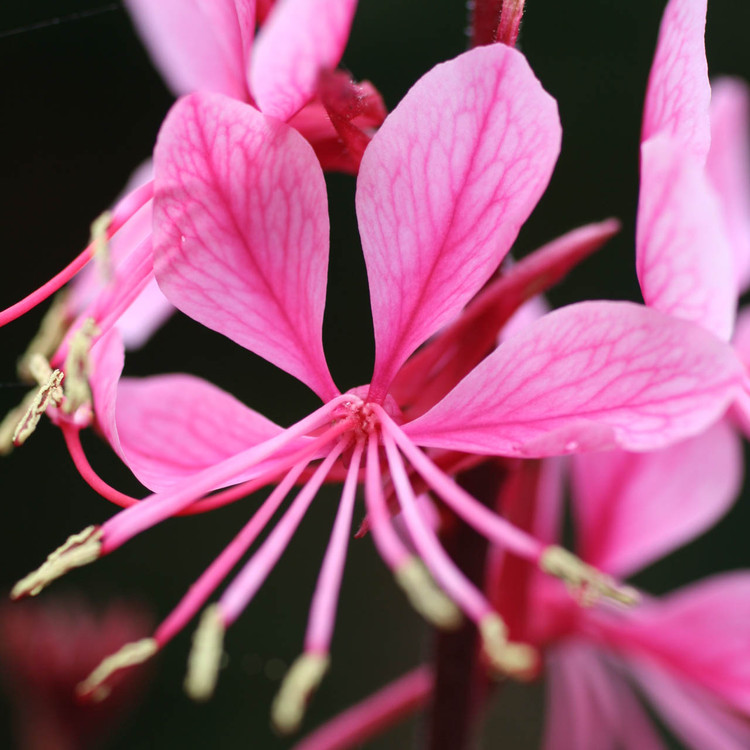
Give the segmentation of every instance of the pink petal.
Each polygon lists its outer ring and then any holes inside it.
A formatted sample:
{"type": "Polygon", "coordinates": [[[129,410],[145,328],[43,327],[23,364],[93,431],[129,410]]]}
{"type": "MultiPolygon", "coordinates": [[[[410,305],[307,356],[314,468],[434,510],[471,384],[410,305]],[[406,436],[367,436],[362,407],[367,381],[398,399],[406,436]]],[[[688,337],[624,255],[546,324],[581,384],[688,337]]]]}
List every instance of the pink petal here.
{"type": "Polygon", "coordinates": [[[724,78],[714,82],[711,103],[711,146],[706,164],[709,178],[718,194],[725,224],[734,255],[734,265],[740,290],[745,291],[750,283],[750,140],[750,90],[745,82],[737,79],[724,78]]]}
{"type": "Polygon", "coordinates": [[[264,113],[286,121],[307,103],[315,93],[321,71],[334,68],[340,60],[347,42],[352,21],[357,4],[356,0],[279,0],[258,35],[253,54],[250,76],[250,88],[259,107],[264,113]]]}
{"type": "Polygon", "coordinates": [[[198,90],[213,91],[247,101],[246,62],[249,54],[255,23],[254,0],[125,0],[126,7],[155,64],[175,94],[180,95],[198,90]]]}
{"type": "Polygon", "coordinates": [[[683,683],[701,686],[737,710],[750,714],[750,572],[741,571],[713,577],[687,587],[665,598],[644,604],[633,614],[631,622],[622,624],[620,636],[624,647],[648,656],[649,660],[666,668],[683,683]]]}
{"type": "Polygon", "coordinates": [[[120,378],[124,359],[122,345],[116,332],[102,338],[93,348],[94,372],[92,387],[97,423],[111,445],[142,483],[154,492],[162,491],[196,473],[280,433],[281,428],[220,389],[196,377],[182,374],[158,376],[144,379],[120,378]]]}
{"type": "Polygon", "coordinates": [[[156,180],[154,204],[155,236],[154,269],[162,291],[174,305],[198,321],[250,349],[303,381],[325,400],[338,393],[327,368],[322,345],[322,328],[328,261],[328,221],[325,182],[311,146],[294,129],[265,117],[252,107],[215,94],[194,94],[176,103],[161,129],[155,152],[156,180]]]}
{"type": "Polygon", "coordinates": [[[185,374],[173,374],[140,379],[124,378],[120,381],[117,393],[116,425],[125,460],[138,479],[152,491],[161,491],[198,472],[277,435],[282,431],[280,427],[243,404],[226,392],[199,378],[185,374]]]}
{"type": "Polygon", "coordinates": [[[559,151],[560,127],[554,100],[545,93],[521,54],[503,44],[474,49],[434,68],[417,82],[383,124],[364,154],[357,186],[356,204],[370,287],[376,343],[376,360],[371,396],[381,399],[402,362],[428,337],[457,313],[497,268],[547,184],[559,151]]]}
{"type": "Polygon", "coordinates": [[[649,698],[659,713],[660,717],[687,746],[699,750],[746,750],[750,745],[750,723],[747,718],[737,714],[709,693],[672,676],[644,662],[632,669],[639,681],[641,689],[649,698]]]}
{"type": "Polygon", "coordinates": [[[698,323],[725,340],[730,338],[736,312],[737,288],[733,265],[732,249],[727,238],[717,198],[702,168],[695,159],[684,153],[684,147],[668,138],[659,137],[642,145],[641,186],[636,241],[636,266],[645,302],[650,306],[678,317],[698,323]]]}
{"type": "Polygon", "coordinates": [[[548,712],[543,743],[544,750],[615,750],[620,747],[642,750],[658,750],[665,747],[650,719],[631,688],[613,668],[609,667],[596,650],[580,643],[572,642],[551,651],[548,661],[548,712]]]}
{"type": "Polygon", "coordinates": [[[739,358],[746,368],[750,369],[750,307],[743,307],[738,316],[733,338],[733,344],[739,358]]]}
{"type": "Polygon", "coordinates": [[[632,450],[651,450],[700,432],[720,416],[734,396],[742,373],[731,348],[696,326],[629,302],[584,302],[556,310],[501,345],[432,409],[403,428],[419,445],[490,454],[540,456],[617,446],[632,450]]]}
{"type": "Polygon", "coordinates": [[[707,0],[670,0],[664,12],[656,51],[650,75],[644,107],[642,141],[661,134],[668,135],[696,158],[699,164],[704,164],[710,143],[709,106],[711,94],[708,78],[704,39],[707,0]]]}
{"type": "Polygon", "coordinates": [[[116,325],[122,336],[125,347],[129,350],[134,350],[143,346],[152,336],[171,316],[175,309],[162,293],[155,278],[152,277],[143,290],[136,299],[119,318],[116,325]]]}
{"type": "Polygon", "coordinates": [[[726,421],[720,421],[704,433],[660,451],[636,454],[617,451],[608,453],[582,454],[573,459],[573,504],[576,521],[577,552],[586,562],[620,577],[626,577],[704,532],[729,510],[740,490],[743,471],[742,447],[736,434],[726,421]]]}

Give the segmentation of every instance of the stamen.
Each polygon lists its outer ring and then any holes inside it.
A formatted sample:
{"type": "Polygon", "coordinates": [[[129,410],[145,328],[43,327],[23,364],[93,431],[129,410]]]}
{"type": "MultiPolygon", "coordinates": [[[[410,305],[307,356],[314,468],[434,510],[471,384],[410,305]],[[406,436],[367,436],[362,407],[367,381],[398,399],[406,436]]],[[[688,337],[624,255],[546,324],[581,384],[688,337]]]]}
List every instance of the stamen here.
{"type": "Polygon", "coordinates": [[[327,654],[311,653],[305,653],[296,659],[287,673],[273,702],[271,710],[271,716],[274,727],[283,734],[291,734],[298,729],[303,719],[306,706],[312,693],[316,690],[329,668],[330,660],[327,654]]]}
{"type": "Polygon", "coordinates": [[[205,609],[193,638],[193,643],[188,662],[188,669],[184,683],[184,687],[188,695],[196,701],[206,701],[211,697],[216,687],[223,654],[223,641],[226,628],[219,605],[212,605],[205,609]]]}
{"type": "Polygon", "coordinates": [[[479,623],[479,630],[482,641],[483,649],[493,669],[504,675],[508,675],[521,679],[527,679],[533,675],[538,661],[537,651],[529,644],[513,643],[508,640],[508,632],[507,627],[499,615],[493,612],[485,616],[479,623]]]}
{"type": "Polygon", "coordinates": [[[433,530],[424,522],[419,511],[413,489],[409,483],[404,464],[391,435],[383,430],[382,436],[396,493],[402,508],[404,521],[414,544],[421,557],[438,583],[466,614],[477,624],[493,610],[483,595],[456,566],[442,547],[433,530]]]}
{"type": "Polygon", "coordinates": [[[23,419],[37,396],[37,391],[31,391],[26,394],[20,404],[9,411],[0,423],[0,455],[8,455],[12,450],[14,446],[13,438],[15,434],[19,424],[23,419]]]}
{"type": "Polygon", "coordinates": [[[101,554],[101,528],[93,525],[88,527],[81,532],[70,536],[63,545],[49,555],[44,563],[37,569],[19,581],[13,588],[10,597],[15,600],[27,595],[34,596],[41,592],[49,583],[63,575],[71,569],[83,566],[96,560],[101,554]]]}
{"type": "MultiPolygon", "coordinates": [[[[105,552],[109,553],[142,531],[182,511],[204,495],[223,483],[257,465],[294,440],[326,424],[332,411],[350,397],[340,396],[333,399],[315,412],[278,435],[249,449],[191,476],[174,489],[152,495],[135,505],[122,511],[103,525],[105,552]]],[[[347,428],[345,420],[329,430],[337,434],[347,428]]]]}
{"type": "Polygon", "coordinates": [[[138,665],[146,661],[159,651],[158,643],[152,638],[144,638],[137,641],[125,644],[116,652],[108,656],[93,670],[89,676],[76,687],[77,694],[82,697],[89,697],[98,702],[107,698],[110,693],[110,688],[104,684],[114,673],[126,668],[138,665]]]}
{"type": "Polygon", "coordinates": [[[59,406],[63,398],[62,382],[65,375],[59,370],[52,370],[40,354],[31,359],[30,366],[35,379],[42,380],[46,374],[46,379],[33,394],[25,413],[17,425],[12,438],[13,446],[21,446],[34,431],[42,416],[50,405],[59,406]]]}
{"type": "Polygon", "coordinates": [[[374,435],[369,439],[366,472],[366,499],[368,516],[374,541],[380,555],[393,572],[398,584],[405,592],[411,604],[419,614],[436,626],[449,630],[459,625],[462,618],[461,612],[437,585],[419,560],[407,550],[390,524],[390,513],[386,506],[382,485],[378,453],[378,439],[374,435]]]}
{"type": "Polygon", "coordinates": [[[67,414],[72,414],[81,406],[91,401],[91,393],[88,382],[88,378],[90,371],[90,360],[89,353],[93,338],[98,335],[98,329],[93,318],[87,318],[82,325],[73,335],[69,347],[64,366],[65,374],[65,400],[63,404],[63,411],[67,414]]]}
{"type": "Polygon", "coordinates": [[[636,604],[639,600],[639,593],[631,587],[620,585],[611,577],[590,566],[568,551],[558,546],[553,545],[545,549],[541,556],[539,563],[541,570],[562,580],[576,593],[580,603],[584,606],[588,606],[594,603],[601,597],[629,606],[636,604]]]}
{"type": "Polygon", "coordinates": [[[409,438],[378,404],[373,404],[372,408],[376,413],[380,422],[383,434],[390,436],[411,464],[440,498],[462,519],[490,541],[503,546],[520,557],[537,562],[544,548],[539,541],[491,511],[480,503],[440,470],[409,438]]]}
{"type": "Polygon", "coordinates": [[[404,591],[415,610],[436,627],[446,630],[456,630],[462,623],[463,619],[461,611],[451,599],[441,590],[420,560],[414,556],[410,556],[400,567],[395,570],[395,580],[404,591]]]}
{"type": "Polygon", "coordinates": [[[154,636],[160,647],[164,647],[185,625],[189,621],[241,558],[263,530],[276,512],[306,466],[308,461],[303,461],[293,468],[284,478],[230,543],[202,574],[158,628],[154,636]]]}
{"type": "Polygon", "coordinates": [[[43,317],[38,331],[29,344],[26,350],[19,360],[17,366],[18,375],[25,382],[33,382],[35,379],[30,370],[31,359],[35,355],[40,355],[48,361],[59,347],[63,340],[69,326],[70,320],[67,312],[68,296],[66,292],[60,292],[54,299],[51,305],[43,317]]]}
{"type": "Polygon", "coordinates": [[[347,440],[343,439],[338,442],[297,495],[285,514],[254,555],[248,561],[220,598],[220,604],[227,624],[234,622],[259,589],[287,546],[320,488],[333,464],[337,461],[346,446],[347,440]]]}
{"type": "Polygon", "coordinates": [[[113,216],[111,212],[105,211],[91,223],[90,232],[90,244],[93,250],[93,255],[101,273],[102,278],[106,282],[113,280],[114,274],[109,249],[109,239],[108,232],[113,220],[113,216]]]}
{"type": "Polygon", "coordinates": [[[358,475],[363,451],[363,444],[360,440],[354,447],[329,543],[325,555],[312,600],[305,640],[305,647],[307,652],[328,653],[334,627],[337,606],[346,558],[356,496],[358,475]]]}

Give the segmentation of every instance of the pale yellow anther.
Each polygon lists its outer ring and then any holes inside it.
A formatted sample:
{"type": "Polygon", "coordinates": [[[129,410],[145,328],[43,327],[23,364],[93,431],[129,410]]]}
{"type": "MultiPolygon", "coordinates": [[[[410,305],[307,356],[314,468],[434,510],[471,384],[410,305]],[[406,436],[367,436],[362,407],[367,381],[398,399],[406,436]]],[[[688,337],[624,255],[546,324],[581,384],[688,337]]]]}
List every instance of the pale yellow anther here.
{"type": "Polygon", "coordinates": [[[65,374],[65,400],[63,404],[63,411],[67,414],[73,414],[80,406],[91,401],[91,394],[88,382],[88,378],[90,371],[90,362],[89,351],[94,337],[99,333],[95,321],[91,318],[87,318],[82,325],[72,336],[64,366],[65,374]]]}
{"type": "Polygon", "coordinates": [[[80,567],[95,561],[100,556],[102,532],[100,528],[92,525],[77,534],[71,535],[64,544],[50,554],[40,567],[16,583],[11,592],[11,599],[17,599],[25,595],[34,596],[41,592],[47,585],[73,568],[80,567]]]}
{"type": "Polygon", "coordinates": [[[273,725],[280,733],[287,734],[295,732],[299,727],[303,719],[307,704],[312,694],[318,687],[329,668],[330,660],[327,654],[311,653],[305,653],[296,659],[283,679],[281,686],[273,702],[271,710],[271,717],[273,725]]]}
{"type": "Polygon", "coordinates": [[[507,627],[500,616],[495,612],[484,617],[479,624],[479,628],[483,649],[493,669],[500,674],[526,680],[533,672],[537,663],[537,654],[534,648],[528,644],[509,642],[507,627]]]}
{"type": "Polygon", "coordinates": [[[143,663],[154,655],[158,650],[158,643],[152,638],[145,638],[126,644],[116,652],[106,657],[92,672],[88,677],[77,686],[76,690],[79,695],[85,696],[90,695],[94,700],[99,701],[104,699],[109,695],[110,689],[104,683],[111,675],[120,670],[143,663]]]}
{"type": "Polygon", "coordinates": [[[109,251],[109,244],[108,231],[113,218],[111,212],[105,211],[92,222],[90,229],[90,242],[93,246],[93,256],[98,266],[103,279],[107,282],[111,280],[114,276],[111,258],[109,251]]]}
{"type": "Polygon", "coordinates": [[[543,553],[540,559],[540,566],[541,570],[564,581],[577,596],[580,603],[585,606],[589,606],[602,597],[606,598],[624,605],[634,605],[639,599],[638,591],[630,587],[620,585],[611,577],[584,562],[568,551],[558,546],[549,546],[543,553]]]}
{"type": "Polygon", "coordinates": [[[446,630],[455,630],[461,625],[462,619],[461,612],[454,602],[440,589],[421,561],[415,557],[410,557],[394,571],[396,581],[406,594],[413,607],[426,619],[437,627],[446,630]]]}
{"type": "Polygon", "coordinates": [[[25,382],[34,382],[35,379],[30,369],[31,360],[34,355],[40,355],[47,360],[57,351],[69,326],[70,321],[67,311],[67,296],[66,292],[60,292],[54,299],[52,304],[43,317],[38,331],[19,360],[17,366],[18,376],[25,382]]]}
{"type": "Polygon", "coordinates": [[[22,445],[34,431],[42,416],[50,405],[57,406],[61,403],[63,396],[62,384],[64,376],[60,370],[52,370],[44,358],[36,354],[32,359],[31,365],[34,376],[38,381],[47,376],[38,389],[24,399],[22,406],[28,404],[13,433],[12,438],[13,445],[18,446],[22,445]]]}
{"type": "Polygon", "coordinates": [[[10,453],[14,446],[13,439],[19,424],[29,410],[37,395],[37,391],[35,390],[28,393],[17,407],[9,411],[0,423],[0,455],[6,455],[10,453]]]}
{"type": "Polygon", "coordinates": [[[211,605],[204,610],[197,629],[194,634],[192,647],[188,660],[188,668],[184,683],[184,688],[189,696],[197,701],[206,701],[213,695],[218,679],[218,674],[222,662],[225,628],[218,605],[211,605]]]}

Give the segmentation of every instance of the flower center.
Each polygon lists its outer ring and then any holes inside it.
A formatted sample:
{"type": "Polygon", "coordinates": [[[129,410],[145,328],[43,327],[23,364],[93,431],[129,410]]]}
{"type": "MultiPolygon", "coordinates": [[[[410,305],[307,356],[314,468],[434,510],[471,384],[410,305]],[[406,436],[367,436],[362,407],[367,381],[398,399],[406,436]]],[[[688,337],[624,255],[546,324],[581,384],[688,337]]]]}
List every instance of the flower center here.
{"type": "MultiPolygon", "coordinates": [[[[371,403],[366,400],[370,388],[369,384],[350,389],[345,395],[351,398],[343,403],[336,413],[336,421],[346,418],[352,418],[356,420],[353,429],[355,435],[365,437],[376,433],[379,421],[371,403]]],[[[402,413],[392,395],[387,395],[381,406],[392,419],[399,425],[404,421],[402,413]]]]}

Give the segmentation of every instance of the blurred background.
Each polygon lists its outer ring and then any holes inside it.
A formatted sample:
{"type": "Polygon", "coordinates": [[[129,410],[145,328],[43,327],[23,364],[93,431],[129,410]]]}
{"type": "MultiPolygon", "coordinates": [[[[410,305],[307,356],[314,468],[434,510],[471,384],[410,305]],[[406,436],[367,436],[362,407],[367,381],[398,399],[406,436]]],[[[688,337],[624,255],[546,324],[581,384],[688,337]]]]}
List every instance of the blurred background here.
{"type": "MultiPolygon", "coordinates": [[[[150,63],[120,3],[95,0],[5,0],[0,7],[0,64],[3,86],[0,307],[6,307],[49,278],[85,246],[91,220],[111,204],[133,169],[150,154],[158,127],[173,100],[150,63]]],[[[615,215],[623,221],[623,233],[549,294],[554,306],[585,298],[638,299],[633,253],[640,118],[645,85],[664,1],[641,3],[606,0],[584,3],[529,0],[520,44],[545,88],[558,99],[564,131],[562,154],[548,191],[521,233],[514,251],[520,256],[577,225],[615,215]]],[[[190,639],[185,633],[154,661],[128,709],[97,746],[114,750],[157,748],[284,748],[291,744],[274,736],[268,723],[268,707],[286,667],[300,652],[309,602],[338,497],[336,492],[322,493],[276,571],[227,638],[228,661],[214,699],[206,705],[191,704],[180,688],[190,639]]],[[[176,519],[141,536],[111,556],[64,578],[38,600],[63,611],[91,607],[99,623],[82,638],[93,642],[102,637],[107,608],[116,600],[146,635],[145,622],[162,618],[245,520],[255,504],[252,498],[201,518],[176,519]]],[[[330,673],[311,706],[305,726],[311,728],[429,656],[431,635],[408,606],[366,539],[351,544],[330,673]]],[[[72,532],[108,518],[115,510],[87,488],[71,465],[59,432],[44,422],[26,446],[0,462],[0,584],[5,592],[72,532]]],[[[467,10],[464,0],[362,0],[343,63],[357,79],[372,80],[391,109],[421,74],[466,49],[467,10]]],[[[125,364],[130,375],[185,371],[206,377],[278,422],[289,423],[316,403],[302,385],[225,339],[179,314],[125,364]]],[[[330,175],[328,179],[332,238],[330,280],[324,337],[331,370],[341,390],[369,381],[373,354],[366,281],[356,227],[353,177],[330,175]]],[[[716,529],[640,575],[636,583],[657,594],[715,572],[749,566],[750,502],[744,497],[716,529]]],[[[729,0],[710,0],[707,39],[711,75],[750,76],[750,4],[729,0]]],[[[539,738],[542,688],[510,686],[490,710],[485,747],[534,748],[539,738]]],[[[37,328],[42,312],[35,312],[0,331],[0,414],[16,404],[25,392],[15,376],[15,362],[37,328]]],[[[37,715],[34,693],[22,688],[6,662],[2,673],[7,690],[0,711],[0,746],[16,748],[11,725],[37,715]]],[[[85,435],[90,458],[102,475],[125,492],[140,493],[139,487],[96,436],[85,435]]],[[[67,626],[53,623],[38,638],[38,657],[52,674],[50,651],[67,626]]],[[[417,720],[368,747],[410,747],[417,720]]],[[[34,628],[22,622],[12,626],[28,635],[34,628]]]]}

